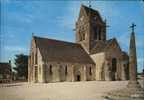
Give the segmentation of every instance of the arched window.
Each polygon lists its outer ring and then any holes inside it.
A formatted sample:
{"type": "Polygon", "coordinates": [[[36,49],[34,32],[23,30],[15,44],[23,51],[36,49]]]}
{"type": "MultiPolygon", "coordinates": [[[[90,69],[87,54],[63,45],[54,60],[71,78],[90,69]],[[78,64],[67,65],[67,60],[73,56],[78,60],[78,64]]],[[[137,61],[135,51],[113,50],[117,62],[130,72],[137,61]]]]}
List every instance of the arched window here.
{"type": "Polygon", "coordinates": [[[90,66],[89,69],[89,75],[92,75],[92,70],[90,66]]]}
{"type": "Polygon", "coordinates": [[[79,34],[79,40],[81,41],[85,40],[85,31],[82,29],[80,29],[79,34]]]}
{"type": "Polygon", "coordinates": [[[112,72],[116,72],[117,65],[117,61],[116,58],[113,58],[112,61],[112,72]]]}
{"type": "Polygon", "coordinates": [[[67,64],[65,67],[65,75],[67,75],[67,64]]]}
{"type": "Polygon", "coordinates": [[[97,40],[97,27],[95,27],[94,30],[94,39],[97,40]]]}
{"type": "Polygon", "coordinates": [[[37,51],[35,54],[35,64],[37,64],[37,51]]]}
{"type": "Polygon", "coordinates": [[[98,32],[99,36],[99,40],[101,40],[101,28],[99,26],[99,31],[98,32]]]}
{"type": "Polygon", "coordinates": [[[49,72],[51,76],[52,74],[52,65],[49,66],[49,72]]]}

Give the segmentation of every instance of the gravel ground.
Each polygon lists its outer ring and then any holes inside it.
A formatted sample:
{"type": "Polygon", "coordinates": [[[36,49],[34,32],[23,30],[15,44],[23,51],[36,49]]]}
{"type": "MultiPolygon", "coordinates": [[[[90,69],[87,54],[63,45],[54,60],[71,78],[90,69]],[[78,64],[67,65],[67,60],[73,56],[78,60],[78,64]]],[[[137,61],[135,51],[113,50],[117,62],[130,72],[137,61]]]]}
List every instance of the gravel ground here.
{"type": "Polygon", "coordinates": [[[4,84],[0,84],[0,100],[105,100],[101,98],[103,94],[112,90],[115,90],[120,89],[126,87],[126,86],[128,82],[126,81],[112,81],[108,82],[104,81],[90,81],[86,82],[68,82],[50,83],[45,84],[39,83],[28,83],[24,82],[22,83],[4,84]]]}

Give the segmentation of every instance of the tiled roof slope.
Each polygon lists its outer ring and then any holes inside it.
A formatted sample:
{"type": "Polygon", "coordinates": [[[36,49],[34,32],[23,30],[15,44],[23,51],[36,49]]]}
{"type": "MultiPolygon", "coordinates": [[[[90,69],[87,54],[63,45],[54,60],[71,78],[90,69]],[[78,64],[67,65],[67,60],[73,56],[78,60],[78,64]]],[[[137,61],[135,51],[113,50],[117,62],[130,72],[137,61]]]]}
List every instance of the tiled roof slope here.
{"type": "Polygon", "coordinates": [[[101,52],[105,52],[105,49],[106,51],[108,47],[109,48],[113,41],[114,42],[118,44],[116,39],[114,38],[104,41],[97,41],[95,45],[91,51],[91,54],[100,53],[101,52]]]}
{"type": "Polygon", "coordinates": [[[33,36],[35,37],[33,37],[35,41],[38,48],[39,48],[42,55],[43,60],[45,61],[49,61],[64,62],[77,63],[81,63],[94,64],[93,60],[90,57],[87,53],[82,47],[80,44],[79,44],[68,42],[57,40],[45,38],[39,37],[33,36]]]}

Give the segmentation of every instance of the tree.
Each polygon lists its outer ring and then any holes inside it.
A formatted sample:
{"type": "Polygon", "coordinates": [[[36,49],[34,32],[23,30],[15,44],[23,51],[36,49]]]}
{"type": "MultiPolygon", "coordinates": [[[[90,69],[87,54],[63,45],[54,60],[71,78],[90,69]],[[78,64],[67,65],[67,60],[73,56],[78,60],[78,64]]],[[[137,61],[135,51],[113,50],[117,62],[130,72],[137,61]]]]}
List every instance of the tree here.
{"type": "Polygon", "coordinates": [[[27,79],[28,75],[28,56],[23,54],[17,54],[19,55],[14,55],[16,56],[15,61],[16,68],[15,66],[14,69],[17,73],[18,78],[19,77],[23,77],[27,79]]]}

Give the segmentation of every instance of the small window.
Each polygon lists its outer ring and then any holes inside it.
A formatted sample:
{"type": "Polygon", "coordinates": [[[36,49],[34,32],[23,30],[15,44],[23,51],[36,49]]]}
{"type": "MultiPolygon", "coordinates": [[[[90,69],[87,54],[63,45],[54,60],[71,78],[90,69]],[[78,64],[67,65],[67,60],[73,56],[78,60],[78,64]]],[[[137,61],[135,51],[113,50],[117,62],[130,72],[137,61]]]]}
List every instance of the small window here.
{"type": "Polygon", "coordinates": [[[52,75],[52,65],[50,65],[49,70],[50,75],[52,75]]]}
{"type": "Polygon", "coordinates": [[[118,59],[114,58],[112,60],[112,72],[116,72],[117,70],[117,60],[118,59]]]}
{"type": "Polygon", "coordinates": [[[67,75],[67,64],[65,67],[65,75],[67,75]]]}
{"type": "Polygon", "coordinates": [[[89,75],[92,75],[92,70],[90,66],[89,71],[89,75]]]}
{"type": "Polygon", "coordinates": [[[35,55],[35,64],[37,64],[37,52],[35,55]]]}
{"type": "Polygon", "coordinates": [[[97,40],[97,27],[94,27],[94,39],[97,40]]]}

